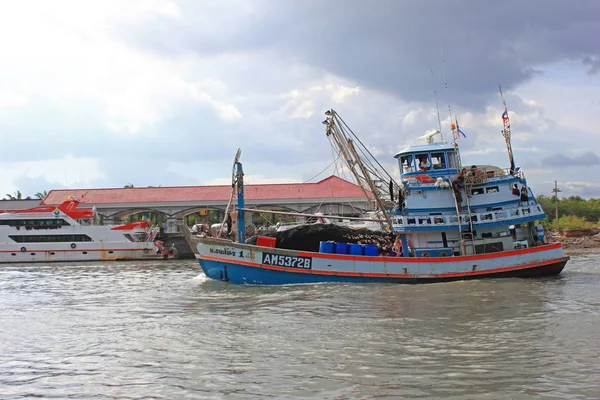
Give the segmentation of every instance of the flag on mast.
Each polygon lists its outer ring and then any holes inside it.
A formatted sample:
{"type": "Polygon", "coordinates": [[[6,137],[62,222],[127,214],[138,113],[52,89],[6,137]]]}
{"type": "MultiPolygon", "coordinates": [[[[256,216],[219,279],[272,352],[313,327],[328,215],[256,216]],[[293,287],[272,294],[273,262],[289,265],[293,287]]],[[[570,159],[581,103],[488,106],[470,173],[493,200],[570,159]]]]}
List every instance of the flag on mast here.
{"type": "Polygon", "coordinates": [[[465,133],[461,130],[459,126],[458,119],[459,118],[455,117],[456,123],[456,128],[458,133],[460,134],[460,135],[457,135],[460,139],[460,136],[461,135],[462,135],[464,139],[465,138],[467,137],[465,133]]]}

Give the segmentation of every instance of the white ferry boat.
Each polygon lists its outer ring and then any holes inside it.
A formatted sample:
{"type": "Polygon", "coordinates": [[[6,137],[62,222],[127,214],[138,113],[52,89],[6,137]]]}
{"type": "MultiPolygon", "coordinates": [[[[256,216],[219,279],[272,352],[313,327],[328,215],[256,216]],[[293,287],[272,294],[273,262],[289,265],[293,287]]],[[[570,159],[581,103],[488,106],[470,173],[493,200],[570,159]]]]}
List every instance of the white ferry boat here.
{"type": "Polygon", "coordinates": [[[128,260],[170,257],[154,240],[160,228],[149,229],[149,222],[137,222],[115,226],[93,224],[95,213],[94,208],[78,208],[79,201],[70,199],[57,206],[41,206],[24,210],[13,210],[0,213],[0,263],[16,263],[115,260],[128,260]]]}
{"type": "MultiPolygon", "coordinates": [[[[276,240],[267,238],[259,242],[269,244],[256,246],[244,243],[244,212],[254,211],[244,208],[242,168],[236,157],[237,173],[238,215],[238,242],[187,235],[188,240],[206,275],[211,278],[239,284],[284,284],[330,282],[375,282],[420,283],[486,278],[546,276],[560,274],[569,259],[564,253],[560,243],[545,243],[542,227],[534,222],[545,219],[544,210],[536,201],[521,170],[515,167],[510,142],[510,126],[506,109],[503,117],[505,138],[510,164],[506,169],[485,165],[462,165],[457,138],[460,131],[456,125],[452,126],[453,142],[434,141],[440,131],[432,131],[423,136],[427,144],[408,147],[395,155],[401,170],[400,183],[391,178],[385,199],[375,181],[382,182],[383,175],[373,175],[378,163],[362,159],[355,147],[363,145],[334,110],[326,112],[326,133],[358,183],[374,199],[390,233],[395,237],[393,251],[389,253],[371,244],[322,242],[319,251],[301,251],[278,248],[276,240]]],[[[361,154],[367,154],[369,149],[363,148],[361,154]]]]}

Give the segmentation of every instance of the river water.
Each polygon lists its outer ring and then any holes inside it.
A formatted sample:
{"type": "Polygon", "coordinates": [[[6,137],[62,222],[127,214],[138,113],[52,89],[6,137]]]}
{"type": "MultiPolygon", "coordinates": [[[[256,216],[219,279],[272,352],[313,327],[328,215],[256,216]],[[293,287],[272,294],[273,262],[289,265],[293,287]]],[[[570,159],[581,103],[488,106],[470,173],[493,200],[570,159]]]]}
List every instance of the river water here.
{"type": "Polygon", "coordinates": [[[243,287],[207,280],[194,260],[179,261],[44,265],[0,265],[0,399],[43,398],[99,399],[243,399],[266,398],[369,399],[377,398],[514,399],[540,398],[571,399],[600,399],[600,253],[574,255],[560,277],[536,279],[502,279],[422,285],[362,285],[328,284],[279,287],[243,287]]]}

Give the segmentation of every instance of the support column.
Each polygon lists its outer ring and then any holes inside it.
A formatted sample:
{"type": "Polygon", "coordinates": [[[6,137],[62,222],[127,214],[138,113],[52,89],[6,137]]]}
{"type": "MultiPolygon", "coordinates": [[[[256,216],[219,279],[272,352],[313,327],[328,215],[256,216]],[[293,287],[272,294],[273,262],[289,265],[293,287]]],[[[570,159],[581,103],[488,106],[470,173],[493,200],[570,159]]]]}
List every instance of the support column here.
{"type": "Polygon", "coordinates": [[[167,217],[165,233],[174,234],[179,232],[179,229],[178,224],[183,223],[183,219],[181,218],[174,217],[168,216],[170,217],[167,217]]]}
{"type": "Polygon", "coordinates": [[[400,234],[400,238],[402,243],[403,255],[403,257],[409,257],[409,252],[408,245],[407,241],[406,234],[400,234]]]}

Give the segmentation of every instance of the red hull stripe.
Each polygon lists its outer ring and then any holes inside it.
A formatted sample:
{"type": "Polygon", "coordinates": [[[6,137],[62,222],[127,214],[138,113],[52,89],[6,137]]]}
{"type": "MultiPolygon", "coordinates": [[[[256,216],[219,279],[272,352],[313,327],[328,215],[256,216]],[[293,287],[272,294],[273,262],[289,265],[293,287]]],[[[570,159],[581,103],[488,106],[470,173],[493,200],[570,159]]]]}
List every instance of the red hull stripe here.
{"type": "Polygon", "coordinates": [[[271,270],[298,273],[305,273],[319,275],[354,276],[363,277],[405,278],[448,278],[464,276],[489,275],[516,270],[520,270],[554,264],[565,261],[569,257],[563,257],[551,260],[508,267],[494,269],[462,272],[434,274],[396,274],[376,273],[344,272],[317,270],[309,270],[294,268],[290,268],[267,265],[238,260],[232,260],[208,255],[204,255],[199,257],[204,260],[221,262],[271,270]]]}
{"type": "Polygon", "coordinates": [[[377,261],[411,263],[420,263],[424,262],[439,263],[463,261],[471,261],[496,258],[534,253],[547,250],[558,249],[563,246],[559,243],[554,243],[530,248],[492,253],[477,255],[445,257],[402,257],[364,256],[343,255],[339,254],[326,253],[308,252],[298,251],[296,255],[306,257],[332,259],[344,260],[367,261],[377,261]]]}

